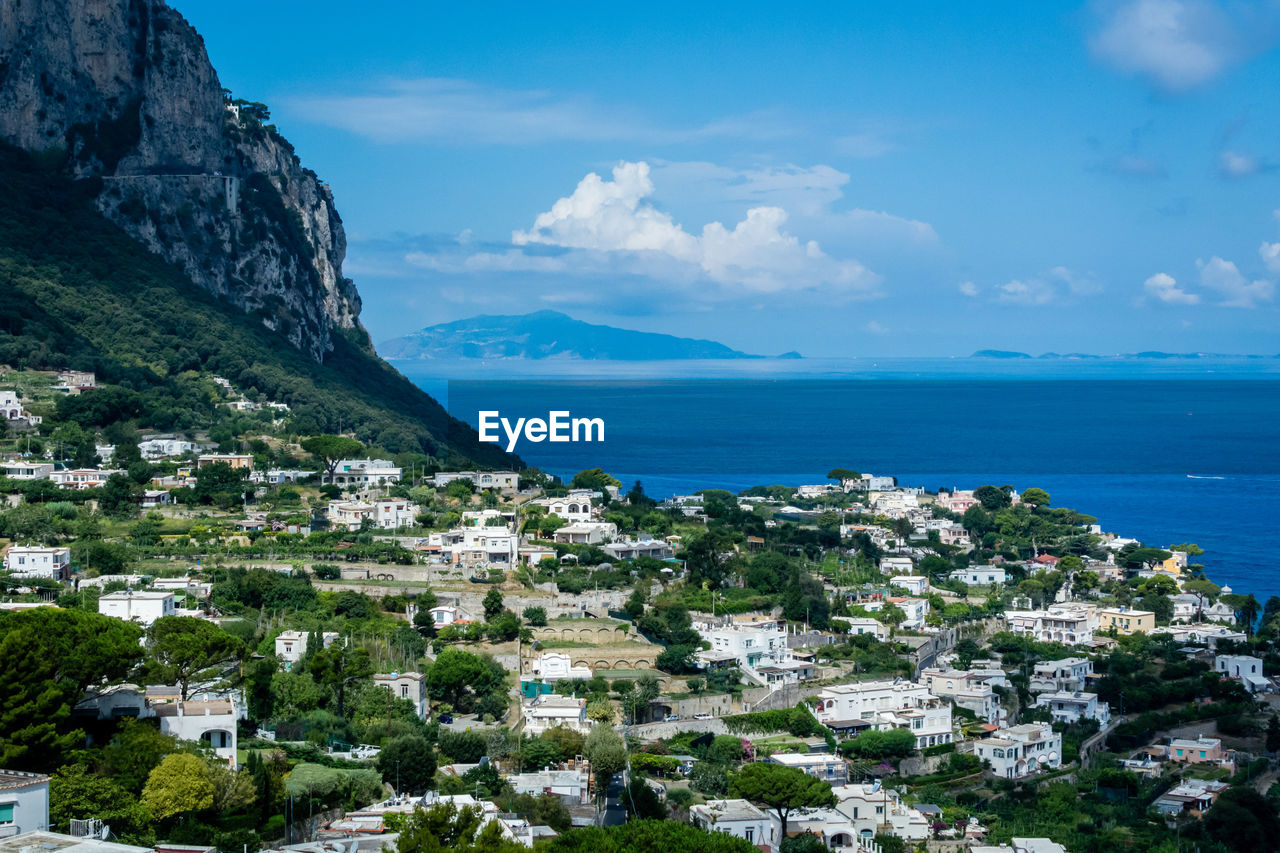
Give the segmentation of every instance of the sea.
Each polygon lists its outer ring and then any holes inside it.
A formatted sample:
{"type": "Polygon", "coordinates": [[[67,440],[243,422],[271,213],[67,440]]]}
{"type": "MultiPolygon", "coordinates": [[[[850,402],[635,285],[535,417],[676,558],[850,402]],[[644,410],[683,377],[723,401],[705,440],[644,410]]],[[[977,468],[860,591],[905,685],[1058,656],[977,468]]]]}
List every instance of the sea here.
{"type": "Polygon", "coordinates": [[[900,485],[970,489],[985,484],[1044,488],[1055,506],[1067,506],[1098,518],[1104,530],[1159,546],[1192,541],[1206,551],[1200,560],[1211,580],[1263,600],[1280,592],[1276,539],[1280,529],[1280,358],[1186,358],[990,359],[767,359],[661,362],[510,361],[401,361],[394,365],[473,428],[485,410],[509,419],[545,417],[554,410],[604,421],[604,441],[555,442],[520,439],[514,449],[526,463],[567,478],[580,469],[601,467],[630,487],[637,479],[655,499],[712,487],[737,491],[757,485],[821,483],[835,466],[897,477],[900,485]]]}

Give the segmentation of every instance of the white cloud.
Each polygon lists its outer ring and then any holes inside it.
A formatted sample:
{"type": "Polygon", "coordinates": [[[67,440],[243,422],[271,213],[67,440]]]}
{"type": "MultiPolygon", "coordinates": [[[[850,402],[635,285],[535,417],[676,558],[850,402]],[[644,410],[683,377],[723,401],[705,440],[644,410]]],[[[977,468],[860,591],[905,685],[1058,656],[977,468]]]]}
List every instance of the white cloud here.
{"type": "Polygon", "coordinates": [[[557,94],[543,90],[514,90],[497,88],[458,78],[391,78],[356,93],[329,93],[286,100],[286,104],[307,119],[382,143],[430,142],[465,144],[523,145],[565,141],[642,141],[663,144],[718,138],[772,139],[796,134],[797,125],[769,112],[727,117],[688,127],[664,127],[636,111],[610,104],[602,104],[586,96],[557,94]]]}
{"type": "Polygon", "coordinates": [[[1271,243],[1267,242],[1263,242],[1260,247],[1259,252],[1260,256],[1268,270],[1273,273],[1280,274],[1280,242],[1271,243]]]}
{"type": "Polygon", "coordinates": [[[834,144],[837,151],[845,155],[861,159],[869,159],[879,157],[892,151],[896,148],[895,144],[878,132],[869,131],[851,134],[836,138],[834,144]]]}
{"type": "Polygon", "coordinates": [[[737,169],[702,161],[675,162],[658,161],[651,165],[650,179],[666,188],[668,197],[673,187],[683,197],[701,200],[712,199],[761,205],[775,205],[806,215],[816,215],[843,196],[842,188],[851,179],[848,174],[826,165],[807,168],[790,164],[778,167],[767,166],[753,169],[737,169]]]}
{"type": "Polygon", "coordinates": [[[1273,298],[1275,286],[1273,282],[1262,280],[1248,281],[1233,262],[1214,256],[1208,262],[1197,260],[1202,285],[1220,292],[1223,298],[1221,305],[1229,307],[1254,308],[1258,302],[1269,301],[1273,298]]]}
{"type": "Polygon", "coordinates": [[[971,281],[965,281],[959,284],[958,288],[961,293],[967,297],[973,298],[978,296],[979,290],[976,284],[971,281]]]}
{"type": "Polygon", "coordinates": [[[877,321],[875,320],[870,320],[865,326],[866,330],[871,333],[881,335],[888,334],[890,330],[877,321]]]}
{"type": "Polygon", "coordinates": [[[784,230],[788,212],[777,206],[754,207],[731,229],[718,222],[709,223],[695,236],[647,200],[655,192],[647,162],[623,163],[614,168],[610,181],[592,172],[582,179],[571,195],[560,199],[549,210],[537,216],[531,229],[513,232],[512,241],[516,246],[543,245],[601,253],[623,253],[637,272],[650,273],[654,262],[669,270],[673,261],[720,285],[747,291],[771,293],[827,287],[849,294],[872,295],[880,279],[856,260],[830,258],[815,241],[802,241],[784,230]]]}
{"type": "Polygon", "coordinates": [[[1026,306],[1038,306],[1048,304],[1056,299],[1057,293],[1049,283],[1041,279],[1033,278],[1025,280],[1012,280],[995,288],[996,294],[996,301],[1007,304],[1026,306]]]}
{"type": "Polygon", "coordinates": [[[1146,293],[1167,304],[1182,305],[1194,305],[1200,302],[1199,295],[1188,292],[1178,286],[1176,280],[1171,276],[1165,273],[1158,273],[1148,278],[1144,283],[1146,293]]]}
{"type": "MultiPolygon", "coordinates": [[[[1095,294],[1102,291],[1102,286],[1093,273],[1079,273],[1065,266],[1057,266],[1044,273],[1031,277],[1015,279],[992,289],[994,300],[999,303],[1023,306],[1040,306],[1095,294]]],[[[980,290],[970,282],[965,282],[960,286],[961,292],[968,296],[976,296],[980,290]]]]}
{"type": "Polygon", "coordinates": [[[1162,89],[1177,92],[1195,88],[1219,76],[1228,68],[1269,45],[1274,33],[1276,10],[1274,5],[1233,3],[1227,6],[1208,0],[1121,0],[1103,4],[1103,22],[1090,44],[1095,55],[1120,70],[1145,77],[1162,89]]]}
{"type": "Polygon", "coordinates": [[[854,209],[838,215],[844,232],[885,241],[900,240],[918,244],[936,244],[939,239],[934,227],[926,222],[902,217],[882,211],[854,209]]]}
{"type": "Polygon", "coordinates": [[[1247,177],[1257,174],[1261,169],[1261,165],[1255,157],[1241,152],[1228,150],[1220,153],[1219,160],[1219,168],[1222,175],[1226,177],[1235,178],[1247,177]]]}

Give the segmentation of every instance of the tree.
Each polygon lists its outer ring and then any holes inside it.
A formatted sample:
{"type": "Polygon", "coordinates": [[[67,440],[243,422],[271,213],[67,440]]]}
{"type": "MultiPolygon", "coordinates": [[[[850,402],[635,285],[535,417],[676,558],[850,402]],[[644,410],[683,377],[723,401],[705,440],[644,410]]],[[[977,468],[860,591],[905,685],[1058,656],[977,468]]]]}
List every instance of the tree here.
{"type": "Polygon", "coordinates": [[[304,450],[321,460],[326,475],[332,475],[339,461],[345,458],[353,457],[363,451],[364,445],[355,439],[344,436],[329,434],[323,434],[304,438],[300,443],[304,450]]]}
{"type": "Polygon", "coordinates": [[[38,608],[22,611],[0,611],[0,714],[0,767],[18,770],[49,770],[63,763],[63,754],[84,737],[69,725],[72,706],[80,701],[87,687],[123,681],[142,657],[141,629],[131,623],[85,611],[50,608],[38,608]]]}
{"type": "Polygon", "coordinates": [[[571,482],[571,487],[577,489],[589,489],[593,491],[605,492],[608,487],[617,487],[621,485],[620,481],[609,475],[599,468],[582,470],[574,476],[571,482]]]}
{"type": "Polygon", "coordinates": [[[524,619],[530,626],[537,627],[542,627],[547,625],[547,614],[545,608],[536,606],[523,608],[522,615],[524,619]]]}
{"type": "Polygon", "coordinates": [[[1241,852],[1280,849],[1280,821],[1272,804],[1250,786],[1240,786],[1227,789],[1221,794],[1204,819],[1203,826],[1207,835],[1228,849],[1241,852]]]}
{"type": "Polygon", "coordinates": [[[1022,493],[1021,498],[1022,503],[1037,507],[1050,505],[1050,495],[1045,490],[1038,488],[1030,488],[1022,493]]]}
{"type": "Polygon", "coordinates": [[[767,762],[756,762],[748,765],[730,777],[730,790],[736,795],[758,805],[774,810],[781,824],[781,837],[786,839],[789,816],[795,809],[834,807],[837,801],[829,783],[811,776],[795,768],[767,762]]]}
{"type": "Polygon", "coordinates": [[[483,601],[483,607],[485,619],[489,621],[502,612],[504,605],[504,599],[500,591],[494,586],[486,595],[483,601]]]}
{"type": "Polygon", "coordinates": [[[138,801],[137,795],[119,783],[116,779],[90,773],[81,763],[58,768],[52,776],[49,785],[49,809],[50,829],[68,833],[71,820],[94,816],[110,826],[117,835],[141,834],[151,822],[152,816],[138,801]]]}
{"type": "Polygon", "coordinates": [[[983,485],[974,490],[973,495],[981,504],[983,508],[989,512],[993,512],[1011,506],[1011,497],[1004,489],[990,485],[983,485]]]}
{"type": "Polygon", "coordinates": [[[100,771],[135,795],[140,793],[150,774],[166,755],[181,752],[195,752],[195,746],[189,743],[185,744],[175,736],[161,732],[157,726],[150,722],[126,718],[112,741],[102,750],[100,771]]]}
{"type": "Polygon", "coordinates": [[[446,701],[455,706],[469,688],[474,687],[480,692],[479,686],[484,670],[483,662],[479,656],[453,647],[449,647],[442,650],[426,673],[426,682],[429,693],[433,699],[446,701]]]}
{"type": "Polygon", "coordinates": [[[851,469],[838,467],[830,470],[826,476],[829,479],[840,481],[861,480],[861,474],[851,469]]]}
{"type": "Polygon", "coordinates": [[[527,853],[527,848],[517,842],[503,838],[500,821],[483,821],[479,807],[459,809],[451,802],[436,804],[426,809],[418,808],[403,821],[396,844],[396,853],[511,853],[527,853]]]}
{"type": "Polygon", "coordinates": [[[700,853],[758,853],[758,849],[752,843],[724,832],[708,832],[692,825],[671,820],[633,820],[617,826],[579,828],[540,844],[539,849],[552,853],[686,853],[691,850],[700,853]]]}
{"type": "Polygon", "coordinates": [[[243,643],[217,626],[206,620],[183,616],[167,616],[156,620],[147,630],[149,653],[152,663],[152,683],[177,683],[182,701],[188,699],[192,680],[209,678],[216,669],[237,659],[244,651],[243,643]]]}
{"type": "Polygon", "coordinates": [[[394,786],[397,796],[403,793],[422,794],[432,788],[437,767],[436,754],[430,743],[423,737],[410,735],[392,739],[384,743],[378,757],[377,766],[385,783],[394,786]]]}
{"type": "Polygon", "coordinates": [[[203,761],[195,755],[179,753],[166,756],[150,774],[142,793],[141,802],[154,816],[161,820],[180,814],[209,810],[214,804],[214,788],[203,761]]]}
{"type": "Polygon", "coordinates": [[[319,684],[329,687],[333,692],[336,702],[336,714],[344,716],[346,692],[350,687],[372,675],[374,669],[367,649],[355,646],[348,638],[346,642],[336,639],[327,649],[322,647],[308,655],[307,670],[319,684]]]}
{"type": "Polygon", "coordinates": [[[1265,749],[1269,752],[1275,753],[1280,750],[1280,716],[1274,713],[1270,717],[1266,731],[1265,749]]]}
{"type": "Polygon", "coordinates": [[[609,724],[598,724],[593,726],[584,743],[583,753],[590,763],[595,782],[595,794],[598,812],[603,802],[613,776],[625,767],[626,751],[622,739],[609,724]]]}
{"type": "Polygon", "coordinates": [[[246,810],[253,806],[257,797],[257,790],[252,774],[247,770],[236,770],[216,758],[206,763],[206,768],[209,780],[213,788],[213,809],[220,814],[246,810]]]}
{"type": "Polygon", "coordinates": [[[967,670],[971,664],[974,658],[980,651],[979,645],[972,639],[967,638],[962,640],[956,645],[955,650],[957,658],[957,667],[963,670],[967,670]]]}
{"type": "Polygon", "coordinates": [[[615,711],[611,703],[606,700],[600,700],[589,703],[585,710],[586,715],[589,719],[598,724],[612,724],[615,717],[615,711]]]}

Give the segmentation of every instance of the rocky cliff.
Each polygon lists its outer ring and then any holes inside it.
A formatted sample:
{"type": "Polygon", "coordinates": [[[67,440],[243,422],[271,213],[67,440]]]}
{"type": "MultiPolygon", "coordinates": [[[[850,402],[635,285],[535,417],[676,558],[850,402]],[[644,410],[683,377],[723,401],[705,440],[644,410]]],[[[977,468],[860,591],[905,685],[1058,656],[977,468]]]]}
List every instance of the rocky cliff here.
{"type": "Polygon", "coordinates": [[[102,180],[96,202],[100,211],[151,250],[182,269],[194,283],[261,319],[262,323],[318,361],[333,349],[333,335],[347,333],[366,346],[367,337],[357,321],[361,303],[352,282],[341,274],[346,240],[330,189],[300,163],[291,146],[270,123],[264,106],[231,100],[221,86],[198,33],[162,0],[8,0],[0,5],[0,140],[51,159],[61,158],[76,177],[102,180]]]}

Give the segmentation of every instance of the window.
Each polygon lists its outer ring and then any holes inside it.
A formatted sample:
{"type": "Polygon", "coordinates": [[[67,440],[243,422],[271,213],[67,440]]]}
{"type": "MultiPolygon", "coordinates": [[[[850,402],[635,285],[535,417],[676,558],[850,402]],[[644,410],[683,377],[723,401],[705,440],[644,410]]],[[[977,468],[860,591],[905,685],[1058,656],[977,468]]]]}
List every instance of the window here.
{"type": "Polygon", "coordinates": [[[14,823],[14,819],[15,803],[0,803],[0,825],[5,825],[14,823]]]}
{"type": "Polygon", "coordinates": [[[753,842],[754,836],[754,828],[745,828],[745,840],[749,842],[749,843],[753,842]]]}

